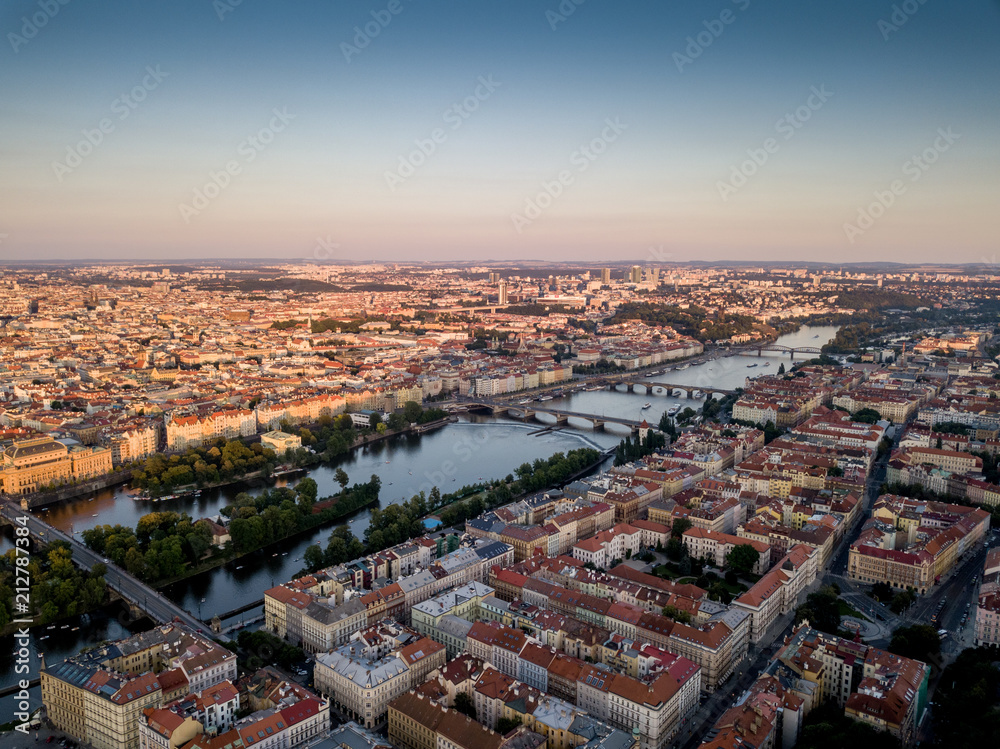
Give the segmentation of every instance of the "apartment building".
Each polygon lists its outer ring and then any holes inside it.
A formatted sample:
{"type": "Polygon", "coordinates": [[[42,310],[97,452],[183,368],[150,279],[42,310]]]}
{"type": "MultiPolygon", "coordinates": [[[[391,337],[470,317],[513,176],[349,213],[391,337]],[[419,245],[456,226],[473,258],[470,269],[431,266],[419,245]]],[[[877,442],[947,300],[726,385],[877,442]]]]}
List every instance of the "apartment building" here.
{"type": "Polygon", "coordinates": [[[990,549],[987,554],[977,596],[975,614],[975,638],[976,646],[1000,645],[1000,548],[990,549]]]}
{"type": "Polygon", "coordinates": [[[201,692],[224,682],[236,680],[236,655],[179,625],[165,625],[115,643],[107,644],[44,668],[40,672],[42,697],[49,719],[57,728],[98,749],[140,749],[139,727],[145,710],[163,706],[164,688],[158,677],[170,672],[170,681],[183,680],[190,692],[201,692]]]}
{"type": "Polygon", "coordinates": [[[708,558],[718,569],[726,566],[726,556],[736,547],[742,545],[748,545],[758,553],[758,560],[751,571],[757,575],[762,575],[769,569],[771,562],[771,549],[769,544],[757,540],[742,538],[738,536],[695,527],[689,529],[682,535],[681,539],[690,556],[696,559],[708,558]]]}
{"type": "Polygon", "coordinates": [[[203,415],[193,414],[186,415],[176,414],[165,416],[166,439],[166,450],[171,451],[182,451],[195,447],[199,447],[216,439],[222,438],[231,440],[241,437],[249,437],[257,434],[257,424],[254,412],[247,409],[227,409],[203,415]]]}
{"type": "Polygon", "coordinates": [[[446,647],[391,620],[386,620],[376,626],[354,633],[348,643],[328,653],[321,653],[316,656],[313,676],[315,688],[323,695],[329,697],[338,708],[367,728],[372,728],[384,722],[389,703],[397,697],[424,681],[430,672],[446,663],[446,647]]]}

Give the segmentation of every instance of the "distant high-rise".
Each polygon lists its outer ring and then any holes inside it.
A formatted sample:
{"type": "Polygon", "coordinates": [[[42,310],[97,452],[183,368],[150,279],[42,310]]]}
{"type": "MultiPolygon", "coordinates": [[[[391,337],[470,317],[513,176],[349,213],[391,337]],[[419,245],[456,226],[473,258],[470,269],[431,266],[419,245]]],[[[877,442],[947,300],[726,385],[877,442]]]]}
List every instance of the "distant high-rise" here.
{"type": "Polygon", "coordinates": [[[495,284],[498,282],[500,277],[498,272],[489,272],[489,284],[495,284]]]}
{"type": "Polygon", "coordinates": [[[635,265],[637,266],[632,266],[630,273],[630,279],[631,283],[637,284],[641,283],[642,279],[642,267],[635,265]]]}
{"type": "Polygon", "coordinates": [[[650,267],[647,272],[648,279],[652,284],[656,288],[659,284],[659,269],[654,267],[650,267]]]}
{"type": "Polygon", "coordinates": [[[498,303],[501,305],[505,305],[508,303],[508,299],[507,282],[504,280],[500,280],[498,290],[498,303]]]}
{"type": "Polygon", "coordinates": [[[611,278],[611,268],[603,268],[601,272],[601,283],[607,285],[605,284],[610,284],[611,278]]]}

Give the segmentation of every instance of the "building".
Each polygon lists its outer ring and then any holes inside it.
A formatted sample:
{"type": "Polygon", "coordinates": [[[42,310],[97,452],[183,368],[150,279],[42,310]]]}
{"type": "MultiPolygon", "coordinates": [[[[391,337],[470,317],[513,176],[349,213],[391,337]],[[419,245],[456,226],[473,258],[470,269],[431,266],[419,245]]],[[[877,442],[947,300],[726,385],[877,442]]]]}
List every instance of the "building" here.
{"type": "Polygon", "coordinates": [[[977,598],[975,614],[975,641],[977,646],[992,645],[1000,645],[1000,547],[989,550],[985,562],[977,598]]]}
{"type": "Polygon", "coordinates": [[[42,698],[49,719],[55,727],[98,749],[140,749],[139,729],[145,710],[163,707],[164,683],[186,683],[186,691],[201,692],[222,683],[236,681],[236,654],[179,625],[164,625],[115,643],[106,644],[45,668],[40,671],[42,698]]]}
{"type": "Polygon", "coordinates": [[[302,446],[302,441],[299,436],[290,434],[280,431],[269,431],[262,434],[260,438],[262,445],[275,451],[277,455],[281,456],[288,450],[295,450],[302,446]]]}
{"type": "Polygon", "coordinates": [[[370,729],[380,725],[385,721],[389,703],[425,680],[432,670],[443,667],[446,661],[446,647],[391,620],[386,621],[353,634],[349,643],[327,653],[321,653],[316,656],[313,676],[315,688],[333,701],[340,710],[347,713],[360,724],[370,729]]]}
{"type": "Polygon", "coordinates": [[[27,494],[74,481],[82,481],[110,473],[113,469],[112,450],[107,447],[91,447],[75,446],[71,448],[49,436],[41,436],[12,442],[3,452],[0,467],[0,491],[10,495],[27,494]]]}

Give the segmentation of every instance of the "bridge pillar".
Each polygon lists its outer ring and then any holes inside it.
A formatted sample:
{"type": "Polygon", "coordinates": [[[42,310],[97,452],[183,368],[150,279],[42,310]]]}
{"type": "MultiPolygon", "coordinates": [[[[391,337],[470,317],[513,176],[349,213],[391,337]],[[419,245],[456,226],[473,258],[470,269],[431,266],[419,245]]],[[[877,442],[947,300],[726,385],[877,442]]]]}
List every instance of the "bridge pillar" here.
{"type": "Polygon", "coordinates": [[[762,354],[763,349],[759,348],[757,351],[757,356],[761,358],[762,354]]]}
{"type": "Polygon", "coordinates": [[[214,633],[220,633],[222,629],[222,625],[221,620],[218,616],[214,616],[211,621],[210,627],[214,633]]]}
{"type": "Polygon", "coordinates": [[[554,414],[557,425],[567,424],[569,416],[554,414]]]}
{"type": "Polygon", "coordinates": [[[593,429],[596,431],[604,431],[605,427],[605,422],[598,420],[593,420],[593,429]]]}
{"type": "Polygon", "coordinates": [[[795,351],[796,350],[792,349],[790,351],[790,358],[793,362],[794,359],[795,351]]]}

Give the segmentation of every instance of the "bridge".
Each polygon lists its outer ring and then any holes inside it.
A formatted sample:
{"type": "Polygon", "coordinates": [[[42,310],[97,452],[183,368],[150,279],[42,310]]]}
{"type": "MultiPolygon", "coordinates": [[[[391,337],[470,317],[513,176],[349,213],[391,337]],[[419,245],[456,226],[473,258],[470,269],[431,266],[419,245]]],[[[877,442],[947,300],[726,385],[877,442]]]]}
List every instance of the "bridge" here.
{"type": "Polygon", "coordinates": [[[638,388],[642,388],[647,394],[662,395],[673,398],[676,392],[684,393],[688,399],[699,397],[695,393],[710,394],[714,397],[722,397],[734,394],[734,390],[705,385],[678,384],[652,381],[641,379],[634,379],[620,378],[608,383],[609,387],[614,388],[619,385],[625,385],[628,391],[636,393],[638,388]]]}
{"type": "Polygon", "coordinates": [[[45,545],[54,541],[65,541],[70,547],[73,561],[81,568],[89,571],[95,564],[102,563],[106,565],[105,580],[109,588],[117,592],[134,607],[144,612],[151,618],[161,624],[177,620],[193,630],[210,631],[208,626],[153,588],[140,581],[122,569],[104,559],[71,536],[53,527],[36,517],[24,511],[9,501],[1,501],[0,506],[0,515],[17,528],[26,527],[32,537],[45,545]]]}
{"type": "Polygon", "coordinates": [[[791,359],[794,359],[796,353],[805,354],[820,355],[822,352],[819,347],[790,347],[773,343],[745,348],[740,351],[738,355],[743,356],[751,355],[755,352],[759,358],[763,352],[778,353],[789,353],[791,359]]]}
{"type": "Polygon", "coordinates": [[[557,425],[567,424],[570,418],[575,418],[592,422],[594,429],[599,430],[604,428],[605,424],[609,423],[627,426],[637,432],[643,420],[637,420],[611,416],[575,412],[561,409],[550,408],[533,404],[514,404],[498,400],[471,398],[462,401],[458,406],[459,411],[463,406],[467,409],[485,409],[493,413],[501,412],[513,418],[527,421],[534,419],[537,414],[545,414],[555,417],[557,425]]]}

